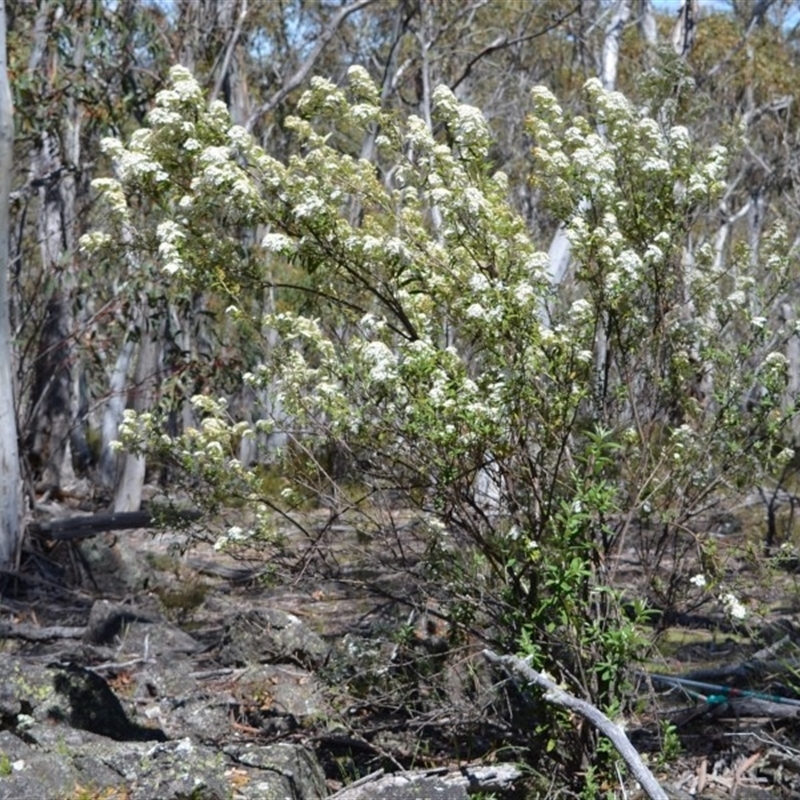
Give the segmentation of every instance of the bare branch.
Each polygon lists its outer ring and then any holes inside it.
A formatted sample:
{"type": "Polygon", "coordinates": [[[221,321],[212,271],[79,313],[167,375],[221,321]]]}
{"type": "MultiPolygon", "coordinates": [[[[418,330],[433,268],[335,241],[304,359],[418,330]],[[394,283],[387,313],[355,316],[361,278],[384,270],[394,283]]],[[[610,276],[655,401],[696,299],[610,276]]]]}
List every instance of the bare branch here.
{"type": "Polygon", "coordinates": [[[323,51],[333,38],[337,30],[348,16],[376,2],[376,0],[358,0],[341,8],[333,17],[327,27],[320,35],[314,48],[302,64],[273,96],[253,113],[247,121],[246,130],[251,131],[256,121],[262,116],[272,110],[305,81],[323,51]]]}
{"type": "Polygon", "coordinates": [[[640,784],[646,795],[653,800],[668,800],[668,796],[647,767],[620,727],[593,705],[569,694],[544,675],[536,671],[522,658],[510,655],[500,656],[490,650],[484,650],[483,655],[492,663],[499,664],[545,690],[544,700],[576,712],[593,724],[598,730],[608,738],[624,760],[633,776],[640,784]]]}
{"type": "Polygon", "coordinates": [[[236,21],[234,29],[230,35],[216,81],[209,99],[212,101],[218,97],[228,71],[232,55],[241,33],[244,21],[248,12],[247,0],[243,0],[240,13],[236,21]]]}
{"type": "Polygon", "coordinates": [[[459,77],[451,83],[450,88],[453,92],[469,76],[473,68],[480,60],[493,53],[506,48],[538,38],[557,28],[571,16],[579,11],[580,5],[578,4],[545,27],[530,34],[511,39],[506,35],[499,36],[471,59],[467,64],[459,77]]]}

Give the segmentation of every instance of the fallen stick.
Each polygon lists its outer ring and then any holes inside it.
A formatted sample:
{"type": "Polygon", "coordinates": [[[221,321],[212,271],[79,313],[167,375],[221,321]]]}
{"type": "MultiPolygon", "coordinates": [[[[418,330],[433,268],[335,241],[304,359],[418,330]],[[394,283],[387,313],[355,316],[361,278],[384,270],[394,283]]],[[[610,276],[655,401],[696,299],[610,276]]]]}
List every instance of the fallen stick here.
{"type": "Polygon", "coordinates": [[[509,655],[501,656],[490,650],[484,650],[483,654],[490,662],[501,665],[532,683],[545,689],[544,700],[576,712],[585,718],[610,740],[647,796],[652,800],[670,800],[668,795],[645,764],[620,727],[594,706],[587,702],[569,694],[544,675],[536,671],[522,658],[509,655]]]}
{"type": "Polygon", "coordinates": [[[24,623],[15,624],[7,623],[0,623],[0,639],[21,639],[29,641],[47,641],[57,639],[77,639],[82,637],[86,631],[86,627],[72,627],[60,626],[40,627],[24,623]]]}

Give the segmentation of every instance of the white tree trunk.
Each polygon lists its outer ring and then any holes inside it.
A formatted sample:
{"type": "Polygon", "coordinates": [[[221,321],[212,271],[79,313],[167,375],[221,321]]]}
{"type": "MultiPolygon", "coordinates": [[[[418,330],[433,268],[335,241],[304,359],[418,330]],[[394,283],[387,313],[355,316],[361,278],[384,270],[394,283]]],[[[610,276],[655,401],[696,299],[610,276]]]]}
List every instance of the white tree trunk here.
{"type": "Polygon", "coordinates": [[[648,47],[652,49],[656,47],[658,43],[658,31],[656,18],[652,0],[640,0],[640,13],[638,25],[643,38],[648,47]]]}
{"type": "MultiPolygon", "coordinates": [[[[143,298],[142,305],[140,342],[134,379],[133,409],[137,412],[142,412],[151,408],[155,385],[157,378],[159,355],[159,332],[153,329],[148,319],[151,310],[143,298]]],[[[122,469],[114,500],[114,511],[118,513],[136,511],[140,509],[146,469],[145,457],[126,452],[123,458],[122,469]]]]}
{"type": "Polygon", "coordinates": [[[126,391],[129,368],[135,348],[135,343],[128,339],[123,345],[117,357],[109,383],[109,396],[103,411],[101,433],[101,447],[98,474],[100,483],[107,488],[114,487],[117,475],[118,455],[111,450],[111,444],[117,437],[118,430],[126,403],[126,391]]]}
{"type": "Polygon", "coordinates": [[[13,569],[16,565],[21,535],[22,491],[18,450],[16,418],[13,387],[13,342],[11,332],[8,286],[10,241],[9,205],[12,179],[14,128],[12,98],[8,76],[6,44],[6,1],[0,0],[0,568],[13,569]]]}
{"type": "Polygon", "coordinates": [[[625,26],[631,15],[631,0],[617,0],[616,4],[606,31],[603,45],[600,75],[603,86],[608,90],[614,90],[616,86],[616,81],[619,59],[620,45],[625,26]]]}
{"type": "Polygon", "coordinates": [[[694,41],[699,10],[698,0],[683,0],[678,14],[678,18],[672,34],[672,45],[674,50],[677,55],[685,57],[692,48],[694,41]]]}
{"type": "MultiPolygon", "coordinates": [[[[787,384],[782,403],[782,410],[786,413],[790,413],[800,393],[800,339],[797,335],[793,335],[787,340],[785,355],[788,361],[787,370],[787,384]]],[[[781,303],[780,313],[781,319],[787,329],[795,328],[797,324],[797,315],[794,304],[790,302],[781,303]]],[[[794,415],[791,425],[792,440],[796,442],[800,439],[800,418],[794,415]]]]}

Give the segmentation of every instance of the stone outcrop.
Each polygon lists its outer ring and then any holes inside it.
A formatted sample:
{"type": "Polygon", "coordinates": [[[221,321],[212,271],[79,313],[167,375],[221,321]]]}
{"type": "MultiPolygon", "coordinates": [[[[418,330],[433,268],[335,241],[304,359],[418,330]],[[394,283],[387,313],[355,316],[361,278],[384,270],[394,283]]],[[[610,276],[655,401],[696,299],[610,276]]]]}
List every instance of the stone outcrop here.
{"type": "Polygon", "coordinates": [[[350,787],[330,786],[313,748],[313,726],[328,716],[325,685],[314,672],[328,661],[331,647],[293,614],[256,603],[225,614],[219,625],[187,633],[154,609],[98,599],[87,613],[84,626],[42,626],[0,623],[7,650],[0,655],[0,800],[70,800],[87,797],[117,800],[315,800],[333,795],[344,800],[385,797],[403,800],[430,797],[463,800],[478,787],[502,797],[519,775],[513,767],[492,767],[484,775],[479,769],[375,775],[350,787]]]}

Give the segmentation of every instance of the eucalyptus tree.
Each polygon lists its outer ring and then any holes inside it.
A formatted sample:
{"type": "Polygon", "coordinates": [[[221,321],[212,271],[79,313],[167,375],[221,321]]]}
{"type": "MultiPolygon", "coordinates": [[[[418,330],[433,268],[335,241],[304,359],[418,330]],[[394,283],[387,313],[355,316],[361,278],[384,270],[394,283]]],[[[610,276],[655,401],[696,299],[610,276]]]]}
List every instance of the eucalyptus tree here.
{"type": "Polygon", "coordinates": [[[15,566],[21,532],[22,510],[22,492],[18,454],[13,372],[14,348],[10,317],[10,304],[8,295],[10,246],[10,224],[9,209],[13,171],[14,118],[7,59],[7,10],[5,0],[0,0],[0,478],[0,568],[9,569],[15,566]]]}
{"type": "Polygon", "coordinates": [[[12,88],[18,110],[15,153],[17,200],[14,206],[12,256],[18,267],[11,275],[13,328],[20,348],[16,367],[20,432],[32,489],[57,493],[66,488],[74,467],[83,473],[96,457],[89,424],[109,395],[110,382],[121,392],[115,373],[128,371],[115,352],[119,344],[119,322],[126,323],[125,275],[112,272],[88,274],[75,245],[89,221],[92,209],[89,186],[97,156],[97,145],[102,134],[130,129],[140,121],[157,78],[147,71],[159,57],[158,38],[152,36],[157,16],[151,7],[129,1],[110,6],[84,1],[66,6],[44,0],[39,3],[11,3],[13,24],[9,31],[15,79],[12,88]]]}

